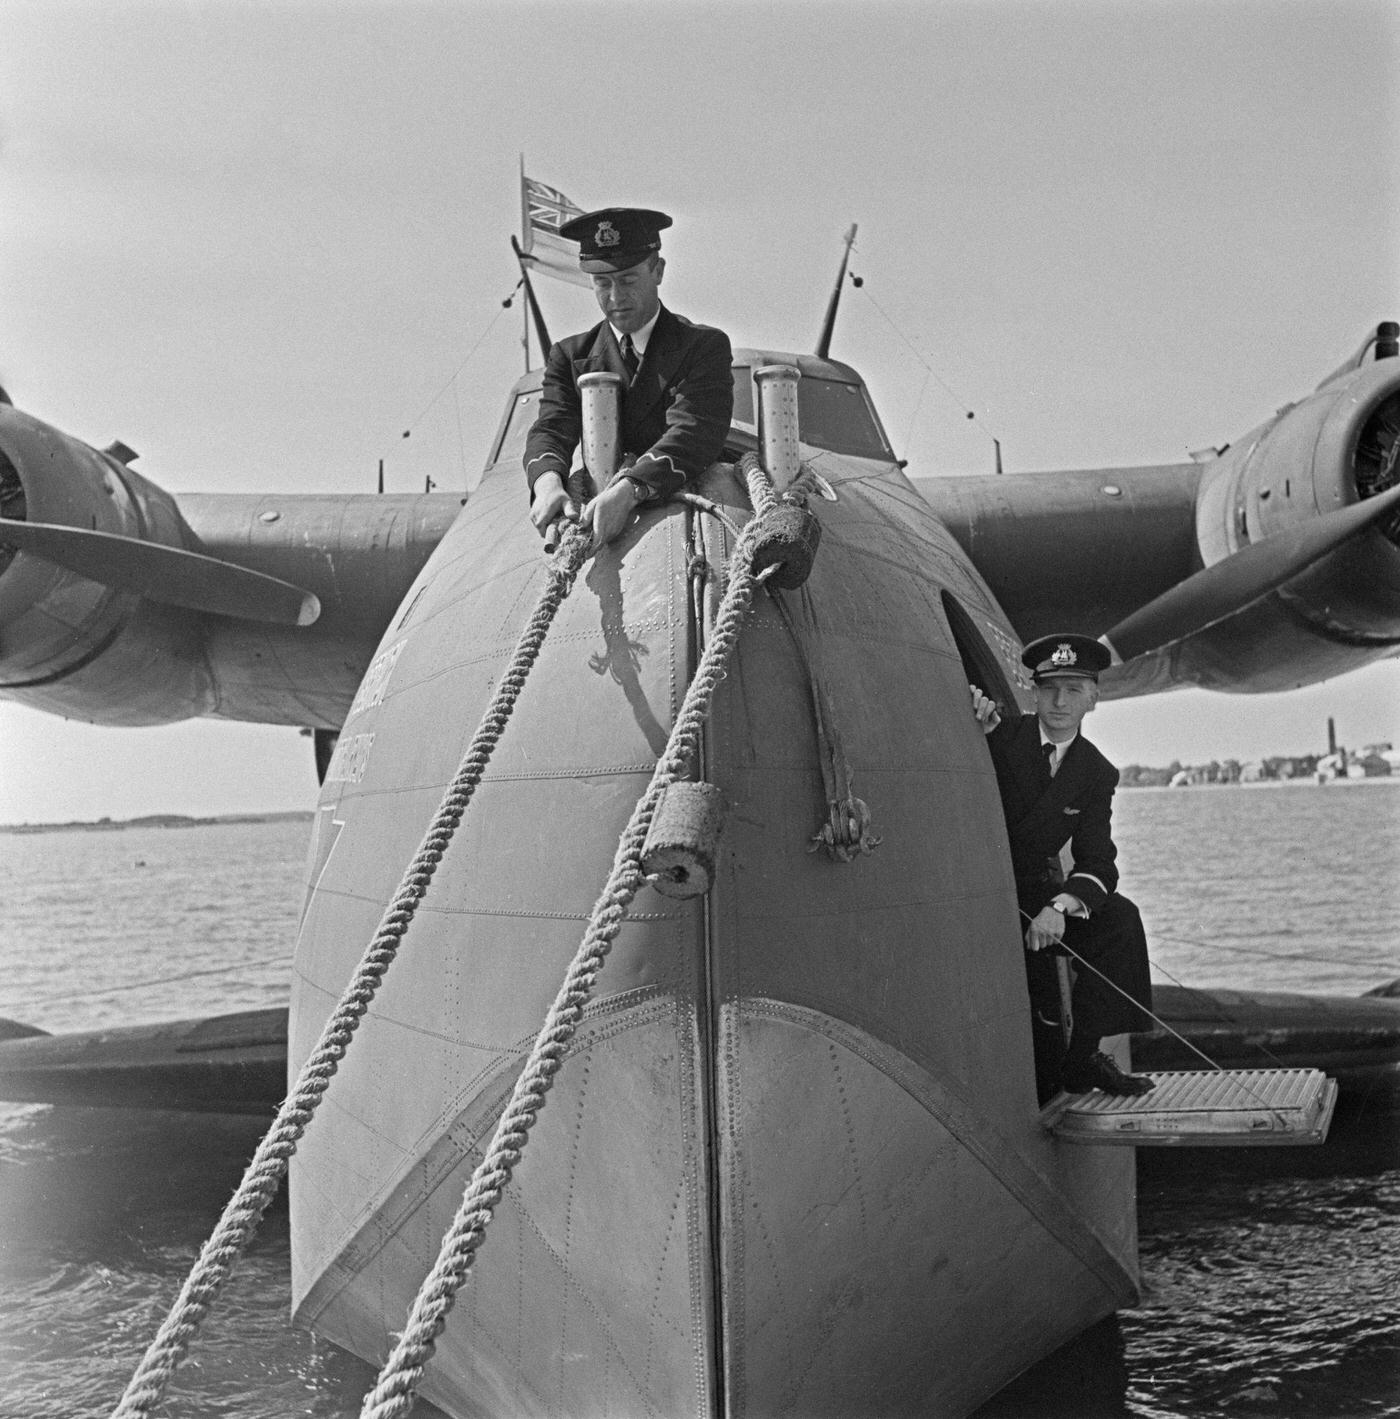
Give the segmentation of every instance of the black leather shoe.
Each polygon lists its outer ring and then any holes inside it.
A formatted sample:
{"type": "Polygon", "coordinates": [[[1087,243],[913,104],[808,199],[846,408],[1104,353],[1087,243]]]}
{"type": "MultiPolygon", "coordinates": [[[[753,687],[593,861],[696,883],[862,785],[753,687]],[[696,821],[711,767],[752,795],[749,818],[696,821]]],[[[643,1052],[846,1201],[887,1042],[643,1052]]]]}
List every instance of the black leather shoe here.
{"type": "Polygon", "coordinates": [[[1097,1052],[1084,1062],[1067,1062],[1063,1070],[1062,1085],[1067,1092],[1081,1093],[1096,1089],[1111,1095],[1134,1096],[1145,1094],[1154,1087],[1154,1081],[1145,1077],[1125,1073],[1112,1058],[1101,1052],[1097,1052]]]}

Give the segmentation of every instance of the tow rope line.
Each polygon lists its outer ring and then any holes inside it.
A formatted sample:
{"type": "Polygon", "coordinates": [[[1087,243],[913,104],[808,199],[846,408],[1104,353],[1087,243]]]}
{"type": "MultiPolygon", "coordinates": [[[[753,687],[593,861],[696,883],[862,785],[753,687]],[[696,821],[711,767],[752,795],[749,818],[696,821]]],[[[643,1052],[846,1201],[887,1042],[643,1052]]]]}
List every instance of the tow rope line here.
{"type": "Polygon", "coordinates": [[[1222,942],[1206,942],[1181,935],[1175,932],[1168,933],[1154,932],[1155,939],[1161,943],[1191,946],[1210,951],[1243,954],[1265,958],[1283,963],[1304,962],[1329,966],[1344,965],[1364,969],[1386,970],[1389,963],[1383,959],[1365,960],[1349,956],[1325,955],[1305,952],[1283,953],[1222,942]]]}
{"type": "MultiPolygon", "coordinates": [[[[1162,973],[1176,986],[1208,1004],[1212,1007],[1218,1020],[1228,1025],[1238,1025],[1242,1023],[1233,1015],[1205,989],[1187,986],[1158,962],[1152,962],[1152,968],[1162,973]]],[[[1279,1068],[1289,1067],[1266,1045],[1257,1040],[1246,1040],[1263,1053],[1279,1068]]]]}
{"type": "Polygon", "coordinates": [[[79,992],[68,992],[30,998],[26,1003],[26,1007],[58,1001],[66,1001],[100,998],[139,989],[146,989],[203,977],[249,971],[256,968],[286,964],[287,957],[283,953],[275,956],[239,962],[224,966],[199,969],[175,974],[126,982],[79,992]]]}
{"type": "Polygon", "coordinates": [[[475,1170],[434,1265],[414,1300],[403,1333],[363,1403],[360,1419],[401,1419],[412,1411],[416,1391],[457,1294],[465,1282],[492,1215],[522,1155],[527,1138],[588,1001],[605,958],[624,921],[628,906],[646,880],[641,858],[649,826],[667,786],[685,775],[698,748],[705,718],[758,584],[779,569],[773,565],[755,576],[751,566],[766,493],[772,498],[766,475],[755,469],[747,477],[756,514],[741,534],[731,566],[729,583],[716,616],[716,622],[657,767],[621,836],[609,878],[595,906],[588,927],[480,1164],[475,1170]]]}
{"type": "MultiPolygon", "coordinates": [[[[1221,1066],[1136,999],[1064,942],[1061,937],[1055,944],[1078,963],[1092,972],[1155,1023],[1202,1059],[1215,1071],[1225,1072],[1221,1066]]],[[[1021,911],[1028,921],[1033,919],[1028,914],[1021,911]]]]}
{"type": "MultiPolygon", "coordinates": [[[[1196,1054],[1218,1072],[1225,1072],[1224,1067],[1212,1059],[1150,1010],[1143,1006],[1096,967],[1086,960],[1060,939],[1057,945],[1133,1004],[1166,1032],[1196,1054]]],[[[1181,988],[1198,995],[1207,993],[1192,987],[1185,986],[1157,962],[1152,962],[1153,969],[1159,970],[1181,988]]],[[[1264,1045],[1254,1041],[1256,1047],[1263,1053],[1279,1068],[1289,1067],[1264,1045]]],[[[1239,1023],[1218,1005],[1219,1017],[1227,1024],[1239,1023]]],[[[1031,920],[1028,914],[1021,912],[1027,919],[1031,920]]]]}
{"type": "Polygon", "coordinates": [[[545,587],[497,689],[422,840],[351,979],[196,1262],[176,1300],[133,1375],[111,1419],[145,1419],[160,1402],[172,1376],[237,1259],[252,1238],[361,1021],[382,982],[477,787],[560,605],[568,594],[592,545],[587,531],[572,525],[548,569],[545,587]]]}

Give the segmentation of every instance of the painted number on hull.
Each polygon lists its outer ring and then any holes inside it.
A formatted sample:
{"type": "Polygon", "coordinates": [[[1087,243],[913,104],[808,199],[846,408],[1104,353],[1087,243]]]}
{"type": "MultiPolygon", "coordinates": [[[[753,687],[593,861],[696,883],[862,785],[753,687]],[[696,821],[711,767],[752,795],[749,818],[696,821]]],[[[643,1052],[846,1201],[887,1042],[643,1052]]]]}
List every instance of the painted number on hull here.
{"type": "Polygon", "coordinates": [[[381,703],[397,660],[406,645],[406,640],[400,640],[376,657],[365,674],[346,717],[347,721],[358,713],[381,703]]]}

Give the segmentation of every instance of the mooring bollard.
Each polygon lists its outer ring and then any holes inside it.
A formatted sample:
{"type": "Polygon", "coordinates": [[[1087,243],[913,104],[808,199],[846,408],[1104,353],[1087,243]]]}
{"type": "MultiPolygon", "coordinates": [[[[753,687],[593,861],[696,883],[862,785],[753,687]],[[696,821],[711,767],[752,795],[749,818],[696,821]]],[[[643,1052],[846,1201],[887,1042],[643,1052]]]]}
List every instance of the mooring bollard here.
{"type": "Polygon", "coordinates": [[[759,433],[763,463],[775,490],[780,495],[797,477],[800,469],[799,430],[797,388],[800,372],[796,367],[773,365],[755,369],[753,377],[758,389],[759,433]]]}
{"type": "Polygon", "coordinates": [[[581,375],[578,380],[581,402],[582,433],[581,442],[584,461],[593,482],[595,493],[603,492],[617,473],[620,457],[620,409],[622,380],[619,375],[606,371],[595,371],[581,375]]]}

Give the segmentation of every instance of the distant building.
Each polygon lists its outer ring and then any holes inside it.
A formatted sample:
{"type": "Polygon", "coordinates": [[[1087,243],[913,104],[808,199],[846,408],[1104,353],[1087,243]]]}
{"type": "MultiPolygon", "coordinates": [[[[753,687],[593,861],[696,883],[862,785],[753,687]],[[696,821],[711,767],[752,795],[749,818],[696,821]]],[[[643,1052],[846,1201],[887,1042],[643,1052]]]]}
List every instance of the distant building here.
{"type": "Polygon", "coordinates": [[[1204,764],[1183,764],[1177,759],[1163,768],[1133,764],[1123,766],[1120,771],[1120,786],[1125,787],[1179,787],[1275,781],[1315,781],[1322,784],[1339,778],[1400,777],[1400,753],[1388,743],[1376,743],[1357,753],[1338,746],[1326,755],[1276,756],[1245,762],[1234,759],[1214,760],[1204,764]]]}

